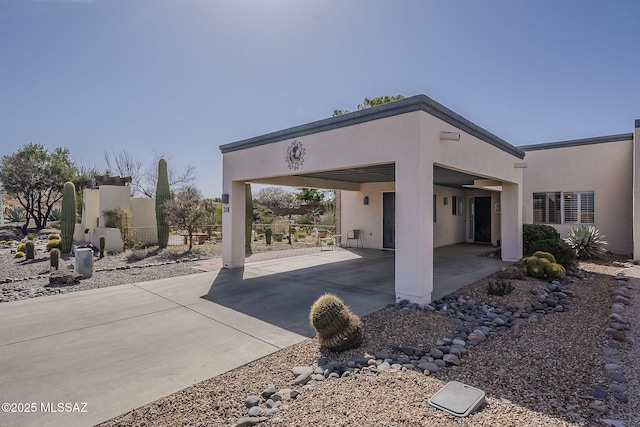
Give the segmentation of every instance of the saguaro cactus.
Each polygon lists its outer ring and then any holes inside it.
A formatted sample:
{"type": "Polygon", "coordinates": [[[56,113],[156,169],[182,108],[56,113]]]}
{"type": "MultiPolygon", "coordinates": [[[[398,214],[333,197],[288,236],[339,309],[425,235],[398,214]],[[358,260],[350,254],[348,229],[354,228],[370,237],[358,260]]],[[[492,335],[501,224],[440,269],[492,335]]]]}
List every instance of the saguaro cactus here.
{"type": "Polygon", "coordinates": [[[157,226],[158,244],[159,248],[166,248],[168,244],[169,232],[169,225],[165,214],[164,207],[165,202],[170,199],[170,192],[167,165],[167,161],[163,158],[158,161],[158,175],[155,199],[156,221],[157,226]]]}
{"type": "Polygon", "coordinates": [[[251,250],[251,241],[253,225],[253,204],[252,193],[250,184],[245,184],[245,228],[245,251],[250,254],[251,250]]]}
{"type": "Polygon", "coordinates": [[[76,221],[76,196],[75,187],[72,182],[66,182],[64,186],[62,204],[61,229],[61,251],[66,254],[70,253],[72,248],[74,230],[76,221]]]}

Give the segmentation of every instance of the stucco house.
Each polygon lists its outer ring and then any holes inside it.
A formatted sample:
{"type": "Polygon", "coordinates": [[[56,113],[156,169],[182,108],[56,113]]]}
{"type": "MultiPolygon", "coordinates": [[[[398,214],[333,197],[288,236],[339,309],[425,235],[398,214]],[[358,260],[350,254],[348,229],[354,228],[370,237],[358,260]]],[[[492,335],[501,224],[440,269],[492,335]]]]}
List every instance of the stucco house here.
{"type": "Polygon", "coordinates": [[[540,222],[554,226],[562,233],[575,224],[593,224],[605,234],[611,251],[640,256],[640,179],[635,173],[639,159],[640,120],[635,122],[635,133],[522,147],[515,147],[424,95],[418,95],[395,102],[220,146],[223,156],[223,264],[227,269],[244,266],[244,182],[339,190],[339,233],[360,229],[364,247],[395,250],[395,297],[422,304],[430,302],[433,289],[433,248],[463,242],[472,242],[499,245],[504,261],[516,261],[522,257],[522,223],[540,222]]]}

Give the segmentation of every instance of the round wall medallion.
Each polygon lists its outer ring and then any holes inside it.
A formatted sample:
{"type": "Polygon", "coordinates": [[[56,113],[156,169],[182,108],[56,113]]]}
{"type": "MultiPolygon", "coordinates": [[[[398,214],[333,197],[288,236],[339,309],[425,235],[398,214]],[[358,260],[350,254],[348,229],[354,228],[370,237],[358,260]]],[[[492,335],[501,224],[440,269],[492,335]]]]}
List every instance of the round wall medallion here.
{"type": "Polygon", "coordinates": [[[297,141],[293,141],[287,149],[286,160],[288,165],[290,169],[296,170],[304,163],[304,158],[305,150],[301,142],[297,141]]]}

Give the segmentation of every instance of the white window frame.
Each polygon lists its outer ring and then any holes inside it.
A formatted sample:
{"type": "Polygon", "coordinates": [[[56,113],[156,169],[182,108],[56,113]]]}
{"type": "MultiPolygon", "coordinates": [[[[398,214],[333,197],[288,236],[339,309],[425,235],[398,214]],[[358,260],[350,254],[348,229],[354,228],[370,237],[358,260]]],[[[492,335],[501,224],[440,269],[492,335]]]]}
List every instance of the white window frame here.
{"type": "Polygon", "coordinates": [[[537,192],[532,193],[532,219],[534,223],[554,225],[563,224],[595,224],[595,190],[586,190],[584,191],[559,191],[537,192]],[[543,221],[539,222],[535,222],[534,217],[535,215],[533,211],[534,207],[535,199],[537,195],[545,195],[545,197],[550,194],[560,194],[560,222],[549,222],[549,210],[548,205],[545,205],[545,209],[543,221]],[[569,206],[565,201],[574,200],[576,204],[575,211],[575,220],[567,219],[569,206]],[[591,217],[592,221],[583,222],[583,219],[591,217]],[[586,206],[583,209],[583,202],[586,206]]]}

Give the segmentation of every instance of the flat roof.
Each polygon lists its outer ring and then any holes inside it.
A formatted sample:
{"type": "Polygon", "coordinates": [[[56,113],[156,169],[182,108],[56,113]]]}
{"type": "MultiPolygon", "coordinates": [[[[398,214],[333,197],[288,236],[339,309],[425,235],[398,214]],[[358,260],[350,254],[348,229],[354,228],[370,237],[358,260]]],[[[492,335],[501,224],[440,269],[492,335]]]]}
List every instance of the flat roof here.
{"type": "Polygon", "coordinates": [[[625,133],[623,134],[619,134],[587,138],[544,143],[519,146],[520,149],[525,151],[533,151],[549,149],[562,148],[586,145],[633,140],[633,133],[625,133]]]}
{"type": "Polygon", "coordinates": [[[425,95],[417,95],[396,101],[334,117],[329,118],[306,124],[227,144],[221,145],[220,149],[223,154],[276,142],[331,130],[416,111],[423,111],[450,124],[458,129],[478,138],[495,147],[500,149],[521,159],[525,157],[525,152],[520,148],[514,146],[486,130],[480,127],[425,95]]]}

